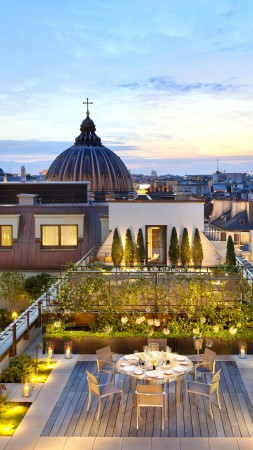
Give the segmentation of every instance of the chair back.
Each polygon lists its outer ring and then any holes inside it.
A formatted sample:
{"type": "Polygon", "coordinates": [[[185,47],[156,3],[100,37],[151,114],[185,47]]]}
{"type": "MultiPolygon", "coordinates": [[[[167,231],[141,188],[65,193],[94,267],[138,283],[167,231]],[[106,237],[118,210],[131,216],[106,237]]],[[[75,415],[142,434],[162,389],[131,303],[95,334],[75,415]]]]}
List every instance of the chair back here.
{"type": "Polygon", "coordinates": [[[86,370],[88,385],[89,389],[97,395],[100,395],[100,389],[98,383],[97,378],[87,370],[86,370]]]}
{"type": "Polygon", "coordinates": [[[145,406],[162,406],[163,404],[163,394],[162,385],[145,385],[139,384],[138,383],[136,392],[137,396],[137,403],[140,407],[141,405],[145,406]]]}
{"type": "Polygon", "coordinates": [[[110,346],[106,346],[106,347],[96,350],[96,353],[99,360],[103,360],[108,362],[112,362],[113,361],[113,357],[112,352],[110,346]]]}
{"type": "Polygon", "coordinates": [[[97,362],[98,368],[99,370],[103,370],[104,367],[111,367],[112,370],[113,366],[113,354],[112,354],[110,346],[106,346],[106,347],[96,350],[97,358],[97,362]]]}
{"type": "Polygon", "coordinates": [[[203,354],[202,362],[205,367],[212,372],[214,372],[215,366],[216,353],[208,348],[206,347],[203,354]]]}
{"type": "Polygon", "coordinates": [[[217,390],[219,386],[220,376],[221,369],[220,369],[213,375],[212,380],[210,386],[210,395],[217,390]]]}
{"type": "Polygon", "coordinates": [[[158,339],[148,338],[147,340],[147,344],[148,344],[152,352],[153,351],[165,350],[165,348],[167,345],[167,339],[158,339]]]}

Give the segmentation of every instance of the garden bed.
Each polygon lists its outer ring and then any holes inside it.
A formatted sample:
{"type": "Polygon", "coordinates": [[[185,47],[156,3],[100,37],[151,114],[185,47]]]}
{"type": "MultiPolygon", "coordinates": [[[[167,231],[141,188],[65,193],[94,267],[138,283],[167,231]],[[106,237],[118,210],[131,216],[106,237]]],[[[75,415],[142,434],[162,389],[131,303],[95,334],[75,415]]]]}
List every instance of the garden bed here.
{"type": "Polygon", "coordinates": [[[12,436],[24,417],[28,410],[31,405],[31,402],[9,402],[9,401],[2,405],[0,417],[0,436],[12,436]]]}
{"type": "MultiPolygon", "coordinates": [[[[118,336],[113,337],[97,336],[93,336],[89,333],[79,332],[80,336],[77,336],[78,332],[74,332],[75,336],[73,338],[73,332],[65,333],[65,335],[61,337],[50,337],[54,344],[54,350],[55,354],[64,354],[64,342],[70,340],[72,341],[73,349],[73,354],[95,354],[96,350],[102,347],[109,345],[112,351],[121,354],[125,354],[134,352],[134,350],[142,350],[144,345],[147,343],[147,337],[139,336],[126,336],[122,337],[118,336]]],[[[216,338],[203,338],[203,348],[207,345],[212,347],[210,348],[218,354],[238,354],[240,340],[236,339],[227,341],[223,341],[216,338]]],[[[167,342],[174,352],[189,355],[195,354],[193,338],[168,338],[167,342]]],[[[248,353],[253,353],[253,344],[252,339],[247,342],[248,353]]],[[[45,342],[47,338],[45,335],[45,342]]]]}

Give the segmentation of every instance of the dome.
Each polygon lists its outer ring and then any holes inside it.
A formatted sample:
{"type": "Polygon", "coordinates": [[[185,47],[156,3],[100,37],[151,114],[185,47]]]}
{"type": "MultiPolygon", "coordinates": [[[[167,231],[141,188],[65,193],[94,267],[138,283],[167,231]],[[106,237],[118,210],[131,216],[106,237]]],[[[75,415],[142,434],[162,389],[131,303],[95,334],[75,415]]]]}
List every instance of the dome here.
{"type": "Polygon", "coordinates": [[[80,127],[81,134],[75,140],[75,144],[61,153],[53,162],[49,168],[46,179],[50,181],[90,181],[90,189],[96,197],[102,196],[109,192],[115,194],[115,198],[121,198],[127,196],[129,192],[133,190],[131,178],[128,170],[123,162],[114,152],[102,145],[101,140],[95,133],[96,129],[94,122],[89,118],[89,112],[87,106],[87,116],[83,121],[80,127]]]}

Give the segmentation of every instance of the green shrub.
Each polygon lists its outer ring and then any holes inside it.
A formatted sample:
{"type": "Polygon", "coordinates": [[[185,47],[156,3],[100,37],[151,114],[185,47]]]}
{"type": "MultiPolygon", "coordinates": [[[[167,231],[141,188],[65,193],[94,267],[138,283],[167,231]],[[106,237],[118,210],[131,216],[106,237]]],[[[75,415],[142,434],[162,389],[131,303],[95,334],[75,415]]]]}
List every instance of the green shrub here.
{"type": "Polygon", "coordinates": [[[39,274],[34,276],[30,276],[26,278],[24,282],[24,286],[26,291],[33,300],[35,300],[49,287],[53,280],[50,274],[43,272],[39,274]]]}
{"type": "Polygon", "coordinates": [[[111,272],[113,268],[113,266],[112,265],[108,265],[98,261],[94,262],[92,266],[92,270],[98,270],[102,271],[111,272]]]}
{"type": "Polygon", "coordinates": [[[21,382],[23,376],[31,375],[34,371],[36,367],[36,363],[32,356],[31,356],[24,353],[20,355],[13,358],[10,362],[9,366],[5,369],[3,371],[0,378],[2,382],[8,383],[9,382],[21,382]]]}

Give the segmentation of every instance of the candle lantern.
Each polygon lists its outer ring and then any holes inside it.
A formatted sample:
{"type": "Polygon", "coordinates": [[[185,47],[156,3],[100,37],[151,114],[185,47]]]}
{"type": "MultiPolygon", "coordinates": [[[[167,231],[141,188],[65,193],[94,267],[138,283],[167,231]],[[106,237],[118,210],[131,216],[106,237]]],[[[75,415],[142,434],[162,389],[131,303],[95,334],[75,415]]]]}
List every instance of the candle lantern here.
{"type": "Polygon", "coordinates": [[[72,357],[72,341],[66,341],[64,344],[64,349],[65,359],[71,359],[72,357]]]}
{"type": "Polygon", "coordinates": [[[247,343],[243,341],[242,340],[239,344],[239,357],[243,359],[245,359],[247,356],[247,343]]]}
{"type": "Polygon", "coordinates": [[[29,378],[28,376],[24,376],[22,379],[22,389],[23,397],[30,397],[30,385],[29,378]]]}
{"type": "Polygon", "coordinates": [[[49,340],[48,342],[47,340],[46,353],[48,359],[52,359],[53,358],[54,350],[54,346],[53,341],[49,340]]]}

